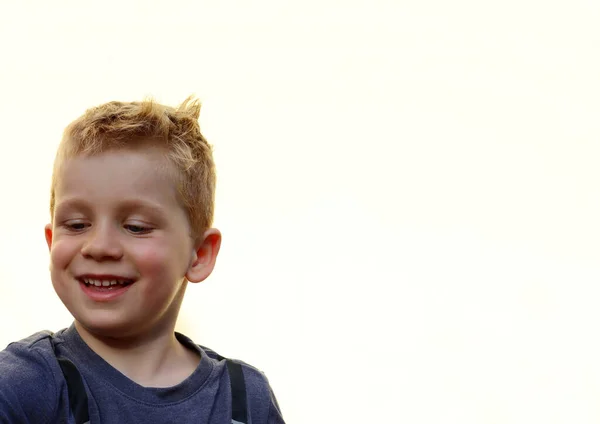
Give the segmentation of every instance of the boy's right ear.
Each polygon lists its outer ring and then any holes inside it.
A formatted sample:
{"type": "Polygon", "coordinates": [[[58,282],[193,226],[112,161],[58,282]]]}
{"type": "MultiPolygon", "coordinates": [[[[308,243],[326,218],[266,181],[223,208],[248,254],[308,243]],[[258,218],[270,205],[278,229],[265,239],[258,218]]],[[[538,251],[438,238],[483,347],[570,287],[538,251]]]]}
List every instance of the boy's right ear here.
{"type": "Polygon", "coordinates": [[[53,234],[52,229],[52,224],[47,224],[45,227],[45,237],[48,247],[49,251],[51,249],[52,243],[53,234]]]}

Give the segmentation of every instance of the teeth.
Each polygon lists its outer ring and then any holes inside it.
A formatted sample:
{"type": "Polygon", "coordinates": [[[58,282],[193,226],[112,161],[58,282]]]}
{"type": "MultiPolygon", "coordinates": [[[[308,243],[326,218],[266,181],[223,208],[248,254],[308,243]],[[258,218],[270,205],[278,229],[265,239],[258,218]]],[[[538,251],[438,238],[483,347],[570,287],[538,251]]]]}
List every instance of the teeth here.
{"type": "Polygon", "coordinates": [[[128,282],[128,280],[103,280],[87,279],[83,279],[83,282],[87,285],[91,285],[99,287],[104,287],[113,286],[118,284],[122,285],[128,282]]]}

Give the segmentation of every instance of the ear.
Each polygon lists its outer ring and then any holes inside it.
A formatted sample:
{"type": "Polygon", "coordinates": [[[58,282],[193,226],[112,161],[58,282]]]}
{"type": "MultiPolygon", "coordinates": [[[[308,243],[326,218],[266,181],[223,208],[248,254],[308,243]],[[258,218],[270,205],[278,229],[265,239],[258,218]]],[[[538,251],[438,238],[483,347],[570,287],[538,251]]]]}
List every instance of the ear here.
{"type": "Polygon", "coordinates": [[[204,281],[211,273],[215,265],[217,256],[219,252],[221,243],[221,234],[219,230],[212,228],[205,232],[202,238],[196,244],[192,260],[185,276],[189,282],[196,283],[204,281]]]}
{"type": "Polygon", "coordinates": [[[49,251],[51,249],[53,236],[52,225],[53,224],[47,224],[45,227],[45,237],[48,247],[49,251]]]}

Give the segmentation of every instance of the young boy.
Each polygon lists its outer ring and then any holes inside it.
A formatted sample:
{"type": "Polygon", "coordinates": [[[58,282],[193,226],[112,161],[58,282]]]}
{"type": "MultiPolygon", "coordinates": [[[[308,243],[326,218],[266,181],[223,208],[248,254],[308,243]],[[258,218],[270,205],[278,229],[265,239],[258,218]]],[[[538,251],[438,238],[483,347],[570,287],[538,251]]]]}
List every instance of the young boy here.
{"type": "Polygon", "coordinates": [[[71,326],[54,334],[44,331],[9,345],[0,355],[0,423],[176,423],[181,424],[284,423],[278,405],[264,373],[242,362],[227,360],[173,330],[188,282],[198,283],[206,279],[213,270],[221,242],[221,233],[212,226],[214,204],[215,174],[211,148],[200,132],[198,121],[201,104],[189,97],[177,110],[151,101],[126,103],[112,102],[90,109],[66,128],[55,161],[50,200],[51,222],[45,229],[45,237],[50,251],[52,284],[57,294],[75,319],[71,326]]]}

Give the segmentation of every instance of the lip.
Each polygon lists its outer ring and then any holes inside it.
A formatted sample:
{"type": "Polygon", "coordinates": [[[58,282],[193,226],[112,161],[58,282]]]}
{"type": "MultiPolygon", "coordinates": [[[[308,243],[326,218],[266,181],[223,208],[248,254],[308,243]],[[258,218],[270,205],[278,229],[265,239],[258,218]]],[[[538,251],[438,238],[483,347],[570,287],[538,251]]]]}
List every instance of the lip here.
{"type": "Polygon", "coordinates": [[[129,280],[126,278],[110,275],[95,275],[87,274],[77,278],[78,283],[82,291],[92,300],[96,302],[110,302],[124,295],[136,282],[132,279],[128,279],[134,281],[126,286],[116,285],[119,287],[114,287],[111,289],[96,289],[95,286],[88,286],[83,281],[84,278],[90,279],[107,280],[115,280],[119,279],[124,280],[129,280]]]}

